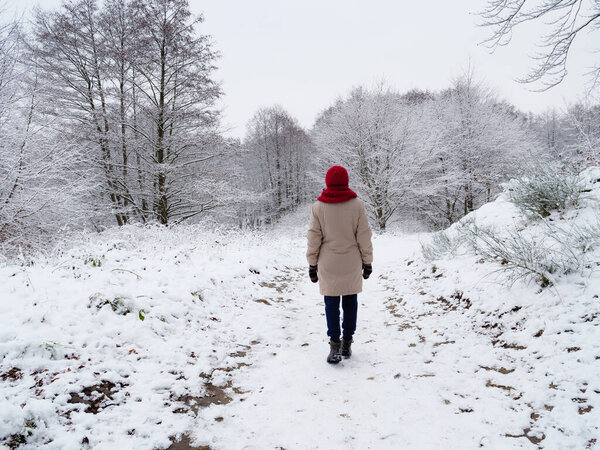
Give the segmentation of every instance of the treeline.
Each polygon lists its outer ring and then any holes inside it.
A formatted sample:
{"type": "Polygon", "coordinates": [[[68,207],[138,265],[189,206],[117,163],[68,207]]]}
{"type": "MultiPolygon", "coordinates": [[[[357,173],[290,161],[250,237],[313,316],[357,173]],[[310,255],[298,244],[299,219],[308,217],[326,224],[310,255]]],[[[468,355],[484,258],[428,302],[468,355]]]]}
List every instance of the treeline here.
{"type": "Polygon", "coordinates": [[[240,212],[241,222],[251,217],[255,223],[257,217],[267,221],[283,213],[301,200],[313,200],[323,187],[324,173],[330,165],[341,164],[349,169],[352,186],[366,202],[373,225],[382,231],[396,220],[441,230],[493,198],[501,191],[501,184],[514,176],[519,176],[536,165],[554,166],[575,171],[600,162],[600,106],[574,105],[561,115],[555,110],[538,116],[523,114],[467,74],[441,92],[413,91],[400,93],[381,84],[372,88],[358,87],[321,113],[311,129],[303,132],[282,108],[261,109],[251,121],[240,151],[245,157],[244,172],[257,191],[265,193],[259,206],[249,204],[240,212]],[[282,139],[279,126],[282,117],[294,124],[296,138],[282,139]],[[304,171],[288,172],[286,162],[293,154],[304,171]],[[279,194],[282,189],[296,191],[295,204],[279,194]]]}
{"type": "Polygon", "coordinates": [[[255,227],[270,223],[319,195],[327,167],[340,163],[349,169],[353,187],[365,201],[375,227],[384,230],[397,220],[418,222],[433,228],[444,227],[495,196],[501,183],[532,162],[547,164],[555,162],[580,168],[599,161],[600,106],[577,104],[564,113],[554,111],[537,116],[523,114],[466,75],[441,92],[413,91],[401,94],[383,85],[356,88],[321,113],[311,129],[304,129],[292,115],[279,106],[260,109],[249,122],[244,140],[227,138],[221,133],[217,103],[223,94],[213,75],[219,56],[209,36],[202,32],[203,17],[193,17],[187,0],[67,0],[56,10],[35,9],[26,22],[5,22],[0,28],[0,245],[5,248],[36,247],[69,228],[102,228],[130,223],[160,223],[166,225],[206,218],[233,226],[255,227]]]}

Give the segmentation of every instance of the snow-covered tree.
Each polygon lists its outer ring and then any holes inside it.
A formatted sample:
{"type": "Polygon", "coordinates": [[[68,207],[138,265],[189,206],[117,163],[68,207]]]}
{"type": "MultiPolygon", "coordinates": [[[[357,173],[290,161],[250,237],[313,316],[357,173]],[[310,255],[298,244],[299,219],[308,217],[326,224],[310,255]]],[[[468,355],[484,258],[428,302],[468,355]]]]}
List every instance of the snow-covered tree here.
{"type": "Polygon", "coordinates": [[[139,103],[141,118],[135,128],[149,152],[146,156],[152,178],[153,191],[152,206],[154,215],[164,225],[173,219],[181,220],[192,217],[216,206],[215,200],[211,194],[211,180],[207,179],[202,164],[218,155],[217,146],[219,140],[217,130],[219,114],[214,104],[221,94],[220,86],[211,78],[219,54],[214,51],[210,37],[198,32],[198,28],[204,20],[202,16],[194,18],[190,10],[188,0],[135,0],[132,5],[137,31],[135,36],[137,43],[133,69],[140,75],[134,84],[142,98],[139,103]]]}
{"type": "Polygon", "coordinates": [[[51,109],[66,131],[79,138],[81,146],[94,155],[93,160],[104,181],[98,187],[98,194],[109,200],[110,207],[119,225],[135,220],[157,220],[163,224],[192,217],[216,206],[210,192],[210,182],[204,163],[218,155],[219,139],[217,127],[219,115],[214,104],[221,94],[218,84],[211,78],[217,54],[212,48],[210,37],[199,32],[203,17],[192,17],[187,0],[107,0],[100,5],[96,0],[67,0],[58,11],[36,11],[31,41],[32,53],[39,62],[44,78],[49,80],[45,94],[51,109]]]}
{"type": "Polygon", "coordinates": [[[41,93],[44,83],[35,60],[27,60],[19,23],[10,23],[0,26],[0,251],[8,253],[19,248],[25,250],[34,244],[39,248],[68,221],[73,224],[81,224],[85,207],[81,202],[86,196],[87,174],[76,168],[83,156],[68,145],[62,145],[58,139],[59,133],[52,127],[56,125],[43,114],[44,104],[41,93]]]}
{"type": "Polygon", "coordinates": [[[565,131],[568,141],[565,149],[569,157],[569,161],[579,170],[592,165],[600,165],[600,105],[591,105],[583,103],[578,103],[573,105],[568,109],[564,120],[565,124],[565,131]]]}
{"type": "Polygon", "coordinates": [[[527,118],[507,103],[496,100],[492,93],[479,84],[468,74],[456,80],[452,87],[438,93],[414,91],[401,95],[381,86],[372,89],[358,88],[353,90],[347,98],[339,100],[319,117],[312,132],[321,162],[319,168],[323,173],[330,164],[341,164],[349,169],[353,185],[365,200],[372,219],[378,228],[383,230],[392,217],[418,216],[436,227],[448,225],[492,198],[499,190],[500,183],[524,161],[540,154],[540,146],[527,118]]]}
{"type": "Polygon", "coordinates": [[[33,56],[39,64],[41,75],[47,82],[43,93],[47,101],[47,111],[59,120],[64,131],[71,138],[79,138],[80,145],[90,153],[98,171],[102,173],[103,182],[99,185],[99,194],[109,200],[114,216],[119,225],[127,223],[130,215],[127,205],[127,180],[122,178],[122,168],[126,166],[115,138],[119,126],[118,117],[110,112],[113,104],[109,85],[108,63],[109,53],[105,51],[98,7],[96,0],[70,0],[64,2],[60,10],[52,11],[35,10],[33,34],[29,40],[33,56]]]}
{"type": "Polygon", "coordinates": [[[311,142],[307,134],[297,121],[278,105],[258,110],[248,123],[246,136],[243,143],[243,167],[247,178],[245,182],[250,190],[261,193],[262,201],[258,209],[252,215],[268,222],[278,217],[284,212],[288,211],[306,199],[310,191],[308,173],[311,142]]]}
{"type": "Polygon", "coordinates": [[[600,164],[600,105],[594,104],[587,100],[571,104],[564,112],[558,112],[555,108],[534,118],[534,125],[536,130],[540,135],[544,143],[548,148],[552,158],[562,165],[578,172],[587,167],[600,164]]]}
{"type": "Polygon", "coordinates": [[[549,153],[553,159],[561,159],[564,155],[565,144],[564,121],[564,117],[554,108],[553,108],[533,117],[532,122],[533,127],[539,135],[543,146],[547,148],[549,153]]]}
{"type": "MultiPolygon", "coordinates": [[[[402,99],[400,95],[380,84],[372,90],[364,88],[354,89],[346,99],[339,100],[319,117],[313,129],[314,140],[321,160],[319,170],[324,174],[328,166],[335,164],[345,166],[349,171],[353,186],[365,200],[371,218],[378,229],[383,230],[401,203],[407,199],[412,189],[412,183],[419,174],[421,156],[417,148],[422,129],[418,124],[422,113],[421,103],[409,98],[402,99]]],[[[424,150],[427,137],[420,140],[424,150]]]]}
{"type": "Polygon", "coordinates": [[[490,91],[474,81],[470,74],[455,81],[453,87],[440,93],[437,100],[429,104],[431,132],[436,136],[433,149],[426,158],[420,181],[419,196],[427,202],[417,202],[430,222],[437,226],[447,226],[484,203],[492,200],[492,196],[499,192],[499,185],[525,161],[539,155],[539,144],[528,124],[526,117],[514,110],[512,106],[496,100],[490,91]]]}

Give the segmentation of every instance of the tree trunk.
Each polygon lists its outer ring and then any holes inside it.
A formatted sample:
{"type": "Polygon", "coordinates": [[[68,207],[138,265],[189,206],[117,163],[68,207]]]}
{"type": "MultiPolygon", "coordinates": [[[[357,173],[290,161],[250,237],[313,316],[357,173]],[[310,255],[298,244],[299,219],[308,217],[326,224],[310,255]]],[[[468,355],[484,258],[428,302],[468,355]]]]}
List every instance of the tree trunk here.
{"type": "Polygon", "coordinates": [[[163,165],[165,162],[165,150],[164,146],[165,126],[165,93],[166,59],[166,44],[163,38],[161,46],[161,58],[159,98],[159,114],[157,122],[157,144],[155,154],[156,163],[160,166],[156,184],[158,192],[158,197],[155,203],[155,213],[162,225],[167,225],[169,220],[167,190],[167,180],[163,165]]]}

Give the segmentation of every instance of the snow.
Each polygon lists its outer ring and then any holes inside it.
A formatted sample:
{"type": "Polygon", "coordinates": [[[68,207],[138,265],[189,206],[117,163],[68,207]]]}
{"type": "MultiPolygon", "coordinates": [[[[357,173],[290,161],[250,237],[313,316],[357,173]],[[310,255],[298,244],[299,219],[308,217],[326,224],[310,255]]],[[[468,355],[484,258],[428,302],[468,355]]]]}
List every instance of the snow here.
{"type": "MultiPolygon", "coordinates": [[[[22,448],[75,449],[168,448],[174,440],[217,449],[322,448],[593,448],[600,440],[600,275],[597,269],[558,277],[554,287],[542,289],[532,281],[508,283],[497,262],[486,261],[464,248],[431,262],[422,256],[421,246],[431,235],[383,234],[374,237],[374,273],[359,296],[358,326],[352,356],[335,367],[324,362],[328,352],[323,303],[316,286],[308,280],[304,254],[306,225],[293,225],[304,212],[265,232],[216,232],[195,227],[155,228],[128,226],[95,235],[85,235],[49,256],[0,266],[0,441],[9,446],[22,433],[22,448]]],[[[544,233],[544,226],[532,222],[502,196],[464,219],[500,229],[524,225],[532,235],[544,233]]],[[[564,223],[593,220],[600,196],[595,190],[577,209],[564,214],[564,223]]],[[[600,261],[600,253],[595,249],[589,260],[600,261]]],[[[462,224],[456,224],[447,232],[453,234],[462,224]]],[[[600,177],[590,173],[589,182],[600,177]]]]}

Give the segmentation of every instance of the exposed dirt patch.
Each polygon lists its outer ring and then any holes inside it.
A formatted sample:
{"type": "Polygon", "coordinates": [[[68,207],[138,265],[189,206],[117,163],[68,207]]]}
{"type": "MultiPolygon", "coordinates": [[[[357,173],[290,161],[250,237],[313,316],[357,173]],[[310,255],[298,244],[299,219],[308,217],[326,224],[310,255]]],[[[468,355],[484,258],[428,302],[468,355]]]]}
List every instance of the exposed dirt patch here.
{"type": "Polygon", "coordinates": [[[3,373],[0,373],[0,379],[2,379],[2,381],[16,381],[22,378],[23,374],[21,370],[18,368],[14,367],[3,373]]]}
{"type": "Polygon", "coordinates": [[[272,282],[261,282],[260,281],[259,286],[268,288],[273,289],[275,289],[278,293],[282,293],[284,289],[277,284],[272,282]]]}
{"type": "Polygon", "coordinates": [[[503,341],[497,340],[493,340],[491,345],[498,346],[508,349],[520,350],[524,350],[528,348],[527,347],[514,343],[508,343],[503,341]]]}
{"type": "Polygon", "coordinates": [[[128,384],[122,383],[118,383],[116,384],[107,380],[102,380],[99,384],[86,387],[80,392],[71,393],[70,398],[67,403],[75,404],[79,403],[89,405],[85,410],[86,413],[96,414],[100,411],[108,406],[117,404],[112,402],[114,394],[128,384]]]}
{"type": "Polygon", "coordinates": [[[250,363],[240,362],[235,365],[230,367],[222,368],[218,369],[226,372],[230,372],[241,368],[242,367],[248,367],[252,365],[250,363]]]}
{"type": "Polygon", "coordinates": [[[486,385],[486,387],[490,387],[497,388],[510,392],[514,390],[515,390],[515,388],[511,386],[503,385],[494,383],[490,380],[487,380],[486,385]]]}
{"type": "Polygon", "coordinates": [[[260,286],[268,288],[273,289],[280,294],[287,290],[289,285],[293,280],[291,276],[287,275],[278,275],[273,278],[274,282],[268,282],[264,281],[259,283],[260,286]]]}
{"type": "Polygon", "coordinates": [[[247,354],[247,352],[243,350],[239,350],[239,351],[232,353],[229,354],[229,356],[234,357],[245,357],[247,354]]]}
{"type": "MultiPolygon", "coordinates": [[[[274,289],[277,293],[282,294],[289,290],[290,285],[304,276],[304,269],[297,267],[287,267],[282,271],[284,275],[277,275],[272,278],[272,281],[262,281],[258,283],[260,287],[265,287],[270,289],[274,289]]],[[[292,300],[290,299],[280,298],[276,299],[283,302],[288,302],[292,300]]]]}
{"type": "Polygon", "coordinates": [[[8,441],[4,441],[4,443],[8,448],[13,449],[17,449],[22,445],[27,444],[27,439],[32,435],[33,429],[37,428],[36,424],[33,420],[29,419],[24,422],[22,431],[8,436],[8,441]]]}
{"type": "Polygon", "coordinates": [[[496,367],[480,366],[480,368],[481,368],[488,371],[495,371],[502,374],[509,374],[515,371],[515,369],[507,369],[503,367],[496,367]]]}
{"type": "Polygon", "coordinates": [[[183,403],[185,406],[176,409],[173,413],[186,413],[191,410],[196,415],[201,408],[205,408],[213,404],[222,405],[230,403],[233,399],[226,393],[226,389],[231,388],[231,381],[222,387],[213,385],[213,384],[209,382],[205,384],[205,394],[202,396],[196,396],[187,394],[182,396],[172,398],[173,401],[183,403]]]}
{"type": "Polygon", "coordinates": [[[260,298],[261,299],[255,299],[254,301],[258,303],[261,303],[267,305],[271,305],[271,304],[268,300],[260,298]]]}
{"type": "MultiPolygon", "coordinates": [[[[251,391],[240,389],[242,388],[236,387],[232,387],[233,392],[237,394],[243,394],[248,393],[251,391]]],[[[245,399],[240,399],[240,401],[243,401],[245,399]]]]}
{"type": "Polygon", "coordinates": [[[453,311],[459,308],[470,309],[472,303],[469,298],[464,297],[464,295],[462,291],[457,290],[449,296],[449,299],[447,299],[443,296],[439,296],[436,300],[437,304],[438,302],[444,311],[453,311]]]}
{"type": "Polygon", "coordinates": [[[177,441],[174,437],[170,439],[174,442],[166,450],[212,450],[210,446],[193,446],[190,439],[189,435],[183,435],[177,441]]]}
{"type": "Polygon", "coordinates": [[[506,434],[505,436],[507,437],[516,438],[521,438],[523,437],[529,440],[532,444],[537,445],[541,443],[545,438],[545,434],[542,433],[541,437],[538,437],[532,434],[531,435],[531,430],[530,428],[526,428],[523,430],[523,434],[519,435],[506,434]]]}
{"type": "MultiPolygon", "coordinates": [[[[230,380],[223,386],[216,386],[210,380],[212,377],[212,372],[209,374],[204,373],[200,376],[208,381],[204,384],[205,391],[204,395],[199,396],[195,395],[187,394],[177,397],[171,395],[171,401],[183,403],[184,405],[174,410],[174,413],[187,413],[191,411],[196,415],[201,408],[206,408],[213,404],[220,405],[224,405],[230,403],[233,399],[227,392],[228,389],[232,389],[234,393],[239,394],[246,392],[233,386],[230,380]]],[[[215,369],[224,372],[231,372],[252,364],[241,361],[233,366],[215,369]]],[[[245,357],[250,346],[243,345],[246,350],[240,350],[229,355],[232,357],[245,357]]],[[[258,340],[251,343],[258,343],[258,340]]]]}

